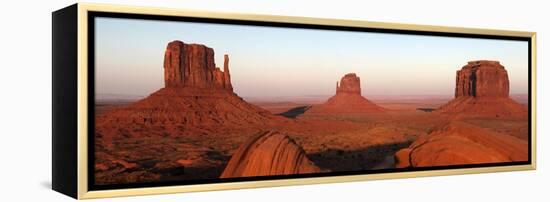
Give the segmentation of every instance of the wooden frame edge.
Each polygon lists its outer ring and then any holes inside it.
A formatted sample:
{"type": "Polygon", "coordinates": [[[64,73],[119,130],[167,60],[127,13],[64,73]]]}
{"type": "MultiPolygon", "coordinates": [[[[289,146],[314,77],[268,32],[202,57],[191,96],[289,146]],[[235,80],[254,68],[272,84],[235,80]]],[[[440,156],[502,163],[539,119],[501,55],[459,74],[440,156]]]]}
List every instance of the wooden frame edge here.
{"type": "Polygon", "coordinates": [[[88,3],[78,3],[88,11],[99,11],[123,13],[136,14],[144,14],[170,16],[186,16],[219,19],[217,18],[240,20],[293,23],[302,24],[334,25],[338,26],[355,27],[364,27],[385,29],[408,30],[413,30],[433,32],[447,32],[469,34],[481,34],[501,36],[510,36],[529,37],[533,36],[534,32],[524,31],[503,30],[459,27],[427,25],[381,22],[357,20],[340,19],[320,18],[292,16],[271,15],[253,14],[234,13],[228,12],[218,12],[194,10],[178,9],[155,7],[132,6],[88,3]]]}
{"type": "Polygon", "coordinates": [[[78,60],[78,67],[77,80],[78,90],[77,95],[78,117],[77,124],[78,122],[77,154],[78,182],[77,193],[78,199],[85,198],[86,193],[89,193],[88,184],[88,141],[87,137],[88,113],[87,114],[88,106],[87,98],[88,88],[87,82],[88,69],[87,64],[88,44],[88,18],[87,13],[88,11],[86,6],[82,4],[77,4],[78,28],[78,60]]]}
{"type": "Polygon", "coordinates": [[[536,41],[536,32],[531,32],[531,58],[529,58],[531,61],[531,90],[530,94],[531,100],[531,129],[530,127],[531,133],[531,164],[534,170],[536,169],[536,152],[537,154],[536,145],[536,135],[537,131],[536,124],[537,116],[536,110],[537,102],[536,100],[537,96],[537,92],[536,88],[537,84],[536,73],[537,68],[536,67],[537,59],[536,54],[537,50],[536,41]]]}
{"type": "Polygon", "coordinates": [[[78,199],[86,199],[143,195],[164,194],[221,190],[284,186],[347,182],[372,180],[409,178],[453,175],[532,170],[536,169],[536,32],[454,27],[392,23],[351,20],[269,15],[245,14],[200,11],[177,9],[86,3],[78,3],[78,108],[78,199]],[[98,11],[122,13],[174,16],[183,16],[258,21],[344,26],[351,27],[362,27],[403,30],[413,30],[445,33],[446,32],[468,34],[474,34],[527,37],[531,39],[531,86],[531,103],[532,107],[531,116],[531,165],[522,165],[487,167],[424,171],[411,171],[396,173],[364,174],[347,176],[315,177],[311,178],[253,181],[190,185],[185,185],[142,188],[135,188],[93,191],[88,190],[88,161],[87,129],[88,117],[87,109],[88,103],[87,97],[88,89],[88,57],[88,11],[98,11]]]}
{"type": "Polygon", "coordinates": [[[89,199],[111,197],[163,194],[169,194],[193,192],[239,189],[288,186],[303,185],[312,185],[316,184],[337,183],[373,180],[411,178],[435,176],[443,176],[465,174],[475,174],[501,172],[533,170],[535,168],[531,165],[518,165],[516,166],[486,167],[482,168],[457,169],[430,171],[417,171],[397,173],[371,174],[367,174],[348,176],[321,177],[298,179],[272,180],[223,183],[175,186],[144,188],[135,188],[95,191],[91,191],[84,194],[80,199],[89,199]]]}

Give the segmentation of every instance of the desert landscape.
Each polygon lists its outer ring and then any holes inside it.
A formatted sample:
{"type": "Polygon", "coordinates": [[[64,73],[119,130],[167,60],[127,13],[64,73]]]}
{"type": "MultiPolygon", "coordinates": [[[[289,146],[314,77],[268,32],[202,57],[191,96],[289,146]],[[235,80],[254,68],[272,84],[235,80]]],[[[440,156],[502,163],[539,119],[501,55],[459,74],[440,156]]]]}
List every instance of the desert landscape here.
{"type": "Polygon", "coordinates": [[[164,64],[159,64],[158,74],[164,74],[164,87],[141,99],[125,100],[109,99],[97,100],[95,104],[95,172],[95,184],[100,185],[125,184],[151,182],[189,181],[207,179],[252,177],[257,176],[376,170],[528,161],[529,138],[527,94],[510,94],[509,71],[498,61],[484,60],[464,61],[464,66],[455,69],[456,80],[447,81],[455,84],[455,91],[447,95],[371,96],[362,92],[361,86],[368,86],[368,81],[362,84],[361,75],[354,72],[334,76],[325,83],[336,83],[334,91],[325,93],[332,96],[289,97],[273,100],[240,97],[234,90],[231,76],[229,55],[224,55],[224,63],[222,68],[217,67],[214,61],[214,49],[202,44],[190,44],[175,40],[167,44],[164,54],[164,64]]]}

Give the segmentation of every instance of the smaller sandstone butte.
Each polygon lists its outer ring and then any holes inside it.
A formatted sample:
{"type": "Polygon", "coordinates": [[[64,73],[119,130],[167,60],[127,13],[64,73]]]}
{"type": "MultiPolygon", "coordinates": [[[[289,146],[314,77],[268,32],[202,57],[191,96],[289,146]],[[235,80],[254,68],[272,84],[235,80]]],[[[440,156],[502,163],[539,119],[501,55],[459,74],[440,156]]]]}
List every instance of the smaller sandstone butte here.
{"type": "Polygon", "coordinates": [[[451,122],[451,123],[425,136],[418,139],[407,148],[399,151],[395,154],[396,167],[400,168],[411,167],[423,167],[436,166],[459,165],[524,161],[528,161],[528,142],[509,135],[495,132],[469,124],[461,122],[451,122]]]}
{"type": "Polygon", "coordinates": [[[336,83],[336,95],[328,99],[324,104],[317,106],[312,107],[307,113],[360,113],[381,112],[385,111],[385,109],[373,103],[361,95],[360,78],[354,73],[349,73],[342,77],[339,83],[336,83]]]}
{"type": "Polygon", "coordinates": [[[241,146],[232,156],[228,164],[220,177],[225,178],[256,176],[281,175],[313,173],[319,172],[322,170],[308,159],[304,150],[289,137],[278,132],[269,131],[260,134],[250,139],[241,146]]]}
{"type": "Polygon", "coordinates": [[[186,44],[177,40],[169,43],[166,49],[164,59],[164,67],[165,87],[187,87],[210,88],[214,88],[232,90],[232,85],[231,85],[228,65],[229,61],[228,55],[224,55],[224,71],[222,72],[219,68],[215,66],[213,49],[201,44],[186,44]]]}
{"type": "Polygon", "coordinates": [[[509,98],[509,83],[508,74],[504,67],[497,61],[478,60],[480,61],[471,61],[460,70],[457,71],[456,75],[455,98],[438,109],[443,113],[481,116],[502,117],[523,117],[527,115],[527,108],[524,106],[509,98]]]}

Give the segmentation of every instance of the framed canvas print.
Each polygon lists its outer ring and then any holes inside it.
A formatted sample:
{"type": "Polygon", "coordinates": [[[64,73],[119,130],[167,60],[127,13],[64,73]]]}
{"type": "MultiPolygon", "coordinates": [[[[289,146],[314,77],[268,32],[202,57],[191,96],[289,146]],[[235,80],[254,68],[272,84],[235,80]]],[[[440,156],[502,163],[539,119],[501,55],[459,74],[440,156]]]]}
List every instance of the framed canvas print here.
{"type": "Polygon", "coordinates": [[[535,170],[535,33],[529,32],[446,27],[298,17],[202,12],[170,9],[90,4],[76,4],[53,13],[53,189],[77,199],[319,183],[523,170],[535,170]]]}

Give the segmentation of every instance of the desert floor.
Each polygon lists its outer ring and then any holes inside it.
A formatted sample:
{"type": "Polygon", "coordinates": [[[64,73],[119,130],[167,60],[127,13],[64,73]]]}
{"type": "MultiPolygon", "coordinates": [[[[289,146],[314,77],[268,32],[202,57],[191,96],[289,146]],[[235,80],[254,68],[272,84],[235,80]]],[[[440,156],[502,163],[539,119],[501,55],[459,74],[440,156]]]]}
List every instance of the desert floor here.
{"type": "MultiPolygon", "coordinates": [[[[168,128],[160,125],[128,129],[128,133],[139,133],[144,130],[157,133],[145,136],[123,138],[108,144],[97,140],[95,146],[96,183],[101,184],[213,179],[219,176],[233,153],[244,141],[261,131],[276,130],[284,132],[302,146],[311,160],[325,171],[348,171],[393,168],[395,151],[408,146],[419,137],[426,135],[435,128],[457,118],[444,115],[432,111],[448,101],[448,99],[421,99],[411,100],[381,99],[372,101],[389,110],[385,113],[363,114],[317,114],[313,115],[303,112],[319,102],[282,102],[250,101],[250,102],[286,119],[272,125],[225,128],[198,128],[190,129],[183,126],[172,126],[168,128]]],[[[526,140],[528,136],[528,121],[524,119],[460,118],[462,121],[526,140]]],[[[129,102],[97,102],[96,107],[96,116],[109,110],[129,104],[129,102]]]]}

